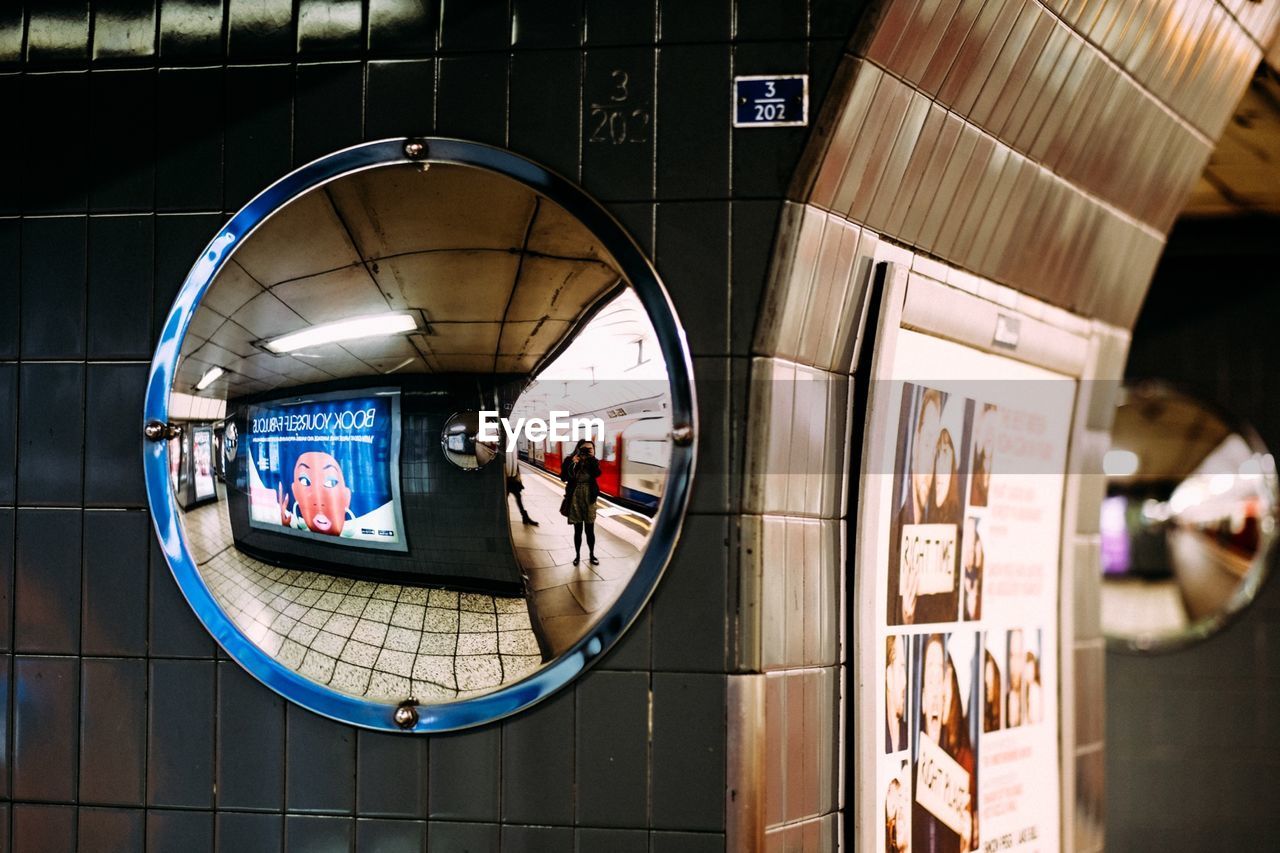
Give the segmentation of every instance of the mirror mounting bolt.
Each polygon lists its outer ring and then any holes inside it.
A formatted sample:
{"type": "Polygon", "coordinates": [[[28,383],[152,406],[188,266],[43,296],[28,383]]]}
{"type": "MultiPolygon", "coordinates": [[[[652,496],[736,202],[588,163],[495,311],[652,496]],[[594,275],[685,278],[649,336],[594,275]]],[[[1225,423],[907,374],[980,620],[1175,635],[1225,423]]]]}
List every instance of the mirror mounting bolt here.
{"type": "Polygon", "coordinates": [[[154,420],[147,422],[144,426],[144,435],[146,439],[153,442],[169,440],[176,437],[180,434],[180,430],[177,426],[154,420]]]}
{"type": "Polygon", "coordinates": [[[395,723],[399,728],[407,730],[412,729],[417,723],[419,719],[419,715],[415,703],[411,700],[407,700],[399,705],[392,716],[395,723]]]}

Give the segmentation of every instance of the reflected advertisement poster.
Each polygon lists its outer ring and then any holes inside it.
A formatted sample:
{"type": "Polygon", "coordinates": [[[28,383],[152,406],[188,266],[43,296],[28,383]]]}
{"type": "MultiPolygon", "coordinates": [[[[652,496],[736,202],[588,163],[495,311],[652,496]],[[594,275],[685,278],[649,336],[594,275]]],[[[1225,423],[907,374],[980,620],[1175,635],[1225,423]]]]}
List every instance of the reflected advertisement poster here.
{"type": "Polygon", "coordinates": [[[399,491],[400,400],[397,389],[378,389],[315,395],[303,399],[247,405],[246,423],[251,526],[305,538],[360,547],[406,551],[399,491]]]}
{"type": "Polygon", "coordinates": [[[196,501],[215,497],[215,489],[212,462],[212,431],[208,428],[195,428],[193,432],[193,484],[196,501]]]}

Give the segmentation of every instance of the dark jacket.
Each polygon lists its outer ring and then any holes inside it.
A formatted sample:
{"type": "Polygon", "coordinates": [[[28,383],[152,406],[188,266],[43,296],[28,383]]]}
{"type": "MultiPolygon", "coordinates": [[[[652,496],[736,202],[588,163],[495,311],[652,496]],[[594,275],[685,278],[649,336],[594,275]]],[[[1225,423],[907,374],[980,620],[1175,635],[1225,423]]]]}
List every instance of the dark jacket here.
{"type": "MultiPolygon", "coordinates": [[[[599,495],[598,479],[601,475],[600,462],[594,457],[588,457],[585,462],[589,478],[587,482],[590,501],[595,501],[599,495]]],[[[563,461],[560,477],[566,483],[565,496],[571,498],[573,490],[576,484],[573,479],[574,469],[579,462],[576,456],[572,456],[563,461]]]]}

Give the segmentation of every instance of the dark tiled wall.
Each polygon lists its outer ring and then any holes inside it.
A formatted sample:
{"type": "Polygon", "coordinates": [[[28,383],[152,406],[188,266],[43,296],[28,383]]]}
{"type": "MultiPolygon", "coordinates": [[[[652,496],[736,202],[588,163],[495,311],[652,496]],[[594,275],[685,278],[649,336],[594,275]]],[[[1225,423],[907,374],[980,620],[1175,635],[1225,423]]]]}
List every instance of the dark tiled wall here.
{"type": "MultiPolygon", "coordinates": [[[[1106,743],[1107,842],[1110,850],[1275,851],[1280,838],[1280,672],[1280,580],[1272,576],[1250,608],[1223,632],[1187,650],[1154,658],[1111,653],[1106,660],[1106,743]]],[[[1226,219],[1222,224],[1182,224],[1174,230],[1134,333],[1127,372],[1133,378],[1159,377],[1176,383],[1252,424],[1274,454],[1280,447],[1280,359],[1274,343],[1274,321],[1280,310],[1280,294],[1259,282],[1280,263],[1275,237],[1280,220],[1261,218],[1253,222],[1226,219]]]]}
{"type": "Polygon", "coordinates": [[[805,129],[730,130],[729,87],[732,74],[809,71],[815,115],[859,5],[835,0],[669,2],[650,0],[469,0],[199,0],[98,3],[58,1],[0,10],[0,159],[8,168],[0,187],[0,691],[0,850],[32,851],[282,851],[373,850],[703,853],[724,848],[727,545],[741,454],[742,380],[780,203],[807,134],[805,129]],[[140,469],[140,411],[153,339],[194,256],[233,210],[291,166],[364,139],[433,132],[505,145],[562,172],[605,201],[657,263],[688,330],[702,401],[703,464],[680,550],[653,602],[607,662],[551,701],[508,722],[461,734],[415,739],[357,731],[286,705],[221,656],[190,614],[153,542],[140,469]],[[620,88],[635,117],[625,141],[599,129],[591,105],[612,103],[620,88]]]}

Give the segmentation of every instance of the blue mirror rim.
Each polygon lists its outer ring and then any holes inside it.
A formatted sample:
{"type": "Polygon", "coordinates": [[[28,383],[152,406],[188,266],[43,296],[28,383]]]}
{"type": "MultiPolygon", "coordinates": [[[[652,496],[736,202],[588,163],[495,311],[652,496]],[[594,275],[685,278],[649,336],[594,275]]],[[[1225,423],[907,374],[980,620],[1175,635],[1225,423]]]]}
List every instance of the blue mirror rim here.
{"type": "Polygon", "coordinates": [[[393,721],[398,705],[351,696],[313,682],[274,659],[245,636],[225,614],[203,579],[189,549],[167,473],[167,441],[143,441],[143,462],[148,500],[156,535],[175,580],[201,623],[228,655],[262,683],[285,698],[324,717],[371,730],[426,733],[450,731],[486,724],[526,709],[567,685],[609,650],[640,614],[661,578],[678,542],[689,499],[696,459],[697,417],[692,364],[684,331],[657,272],[630,235],[597,201],[566,179],[510,151],[464,140],[425,137],[389,139],[361,144],[326,155],[286,175],[252,199],[219,230],[193,264],[166,319],[150,367],[142,423],[167,423],[169,395],[185,333],[208,287],[235,251],[263,222],[304,193],[354,172],[396,165],[437,163],[467,166],[507,176],[556,203],[578,219],[610,253],[652,320],[668,370],[673,427],[686,429],[689,441],[673,442],[666,489],[653,520],[651,537],[632,578],[614,603],[582,638],[563,654],[525,678],[487,693],[442,704],[418,704],[416,721],[407,729],[393,721]],[[423,146],[411,158],[405,149],[412,144],[423,146]]]}

